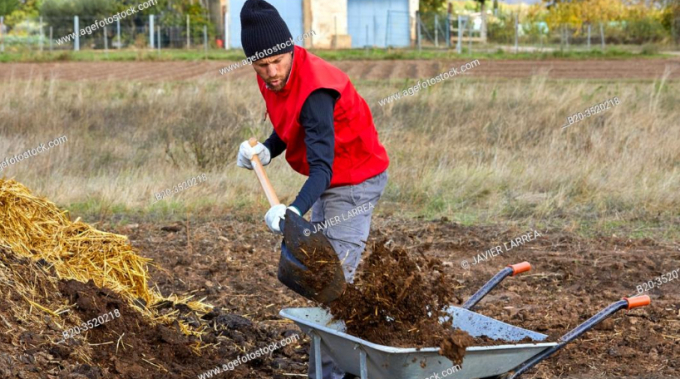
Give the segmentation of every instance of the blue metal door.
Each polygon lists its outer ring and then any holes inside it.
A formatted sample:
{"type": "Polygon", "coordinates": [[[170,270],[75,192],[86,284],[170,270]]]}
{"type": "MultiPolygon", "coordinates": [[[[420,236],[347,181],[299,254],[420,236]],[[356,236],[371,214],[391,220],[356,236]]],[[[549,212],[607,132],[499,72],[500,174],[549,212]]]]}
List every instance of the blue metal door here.
{"type": "Polygon", "coordinates": [[[353,49],[368,46],[387,47],[385,46],[404,47],[410,46],[410,35],[409,0],[348,0],[348,32],[351,36],[353,49]]]}
{"type": "MultiPolygon", "coordinates": [[[[266,1],[275,7],[286,23],[294,39],[302,36],[307,31],[303,31],[303,19],[302,0],[268,0],[266,1]]],[[[240,12],[246,0],[229,0],[229,39],[231,48],[241,48],[241,35],[240,12]]],[[[296,44],[303,45],[303,41],[300,41],[296,44]]]]}

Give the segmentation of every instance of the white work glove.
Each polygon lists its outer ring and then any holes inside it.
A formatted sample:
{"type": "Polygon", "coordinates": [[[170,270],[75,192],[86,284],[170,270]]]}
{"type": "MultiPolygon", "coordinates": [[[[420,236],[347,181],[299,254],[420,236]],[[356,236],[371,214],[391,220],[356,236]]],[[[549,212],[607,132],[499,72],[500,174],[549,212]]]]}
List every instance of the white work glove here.
{"type": "Polygon", "coordinates": [[[271,160],[271,155],[269,150],[263,144],[258,142],[255,147],[251,147],[249,141],[244,141],[240,146],[237,161],[237,166],[251,170],[253,170],[253,168],[251,160],[254,155],[258,156],[263,166],[265,166],[269,164],[271,160]]]}
{"type": "Polygon", "coordinates": [[[290,209],[297,214],[301,216],[300,211],[296,207],[292,206],[287,207],[283,204],[279,204],[270,208],[270,210],[266,213],[265,217],[265,221],[270,230],[274,233],[282,234],[280,222],[285,218],[286,210],[290,209]]]}

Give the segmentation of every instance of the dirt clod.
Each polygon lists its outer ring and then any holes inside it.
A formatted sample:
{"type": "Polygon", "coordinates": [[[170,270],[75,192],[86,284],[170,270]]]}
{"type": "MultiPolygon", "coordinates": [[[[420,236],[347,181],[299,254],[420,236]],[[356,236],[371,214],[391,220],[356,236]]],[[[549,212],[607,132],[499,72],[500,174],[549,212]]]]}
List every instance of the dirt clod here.
{"type": "Polygon", "coordinates": [[[388,248],[386,239],[371,244],[371,250],[355,283],[349,286],[343,295],[329,306],[334,317],[345,322],[348,333],[378,344],[400,347],[422,347],[443,346],[442,353],[450,359],[460,360],[473,339],[466,332],[452,330],[450,322],[440,323],[439,318],[448,315],[441,310],[452,302],[453,297],[451,280],[441,271],[441,261],[420,255],[412,258],[404,248],[388,248]]]}

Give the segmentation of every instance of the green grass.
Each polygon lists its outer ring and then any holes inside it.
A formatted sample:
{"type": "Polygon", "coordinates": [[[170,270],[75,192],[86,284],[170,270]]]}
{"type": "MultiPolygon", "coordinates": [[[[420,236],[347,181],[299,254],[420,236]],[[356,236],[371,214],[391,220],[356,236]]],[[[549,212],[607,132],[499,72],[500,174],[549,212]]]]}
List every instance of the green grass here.
{"type": "MultiPolygon", "coordinates": [[[[534,52],[535,53],[522,52],[517,54],[500,50],[489,52],[477,51],[474,47],[471,55],[466,47],[461,54],[457,54],[455,49],[424,49],[420,52],[416,49],[386,49],[310,50],[319,56],[327,60],[367,60],[460,59],[471,57],[478,59],[496,59],[501,60],[510,59],[533,60],[556,59],[612,59],[651,58],[665,57],[664,55],[646,50],[638,52],[628,47],[610,47],[604,52],[596,48],[590,51],[574,51],[534,52]]],[[[158,51],[147,50],[112,50],[107,53],[101,50],[63,51],[48,52],[28,51],[20,51],[0,53],[0,62],[4,63],[17,62],[43,62],[66,61],[88,62],[97,61],[177,61],[216,60],[237,61],[246,59],[241,49],[223,50],[209,50],[207,54],[202,50],[191,50],[169,49],[158,51]]]]}

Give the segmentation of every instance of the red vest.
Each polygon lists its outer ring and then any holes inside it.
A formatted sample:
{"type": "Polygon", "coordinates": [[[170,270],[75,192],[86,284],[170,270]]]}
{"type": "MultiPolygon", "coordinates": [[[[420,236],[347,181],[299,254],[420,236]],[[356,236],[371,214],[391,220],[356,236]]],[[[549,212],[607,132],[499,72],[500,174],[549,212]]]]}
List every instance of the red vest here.
{"type": "Polygon", "coordinates": [[[308,176],[309,168],[307,161],[304,129],[298,121],[302,107],[309,95],[317,89],[324,88],[336,90],[340,96],[335,105],[334,114],[335,148],[330,187],[358,184],[386,170],[390,162],[385,149],[379,141],[370,110],[364,99],[359,95],[345,73],[299,46],[295,46],[292,67],[288,82],[280,92],[275,92],[266,88],[266,83],[257,75],[259,87],[266,103],[267,110],[277,135],[287,144],[286,159],[292,168],[299,173],[308,176]]]}

